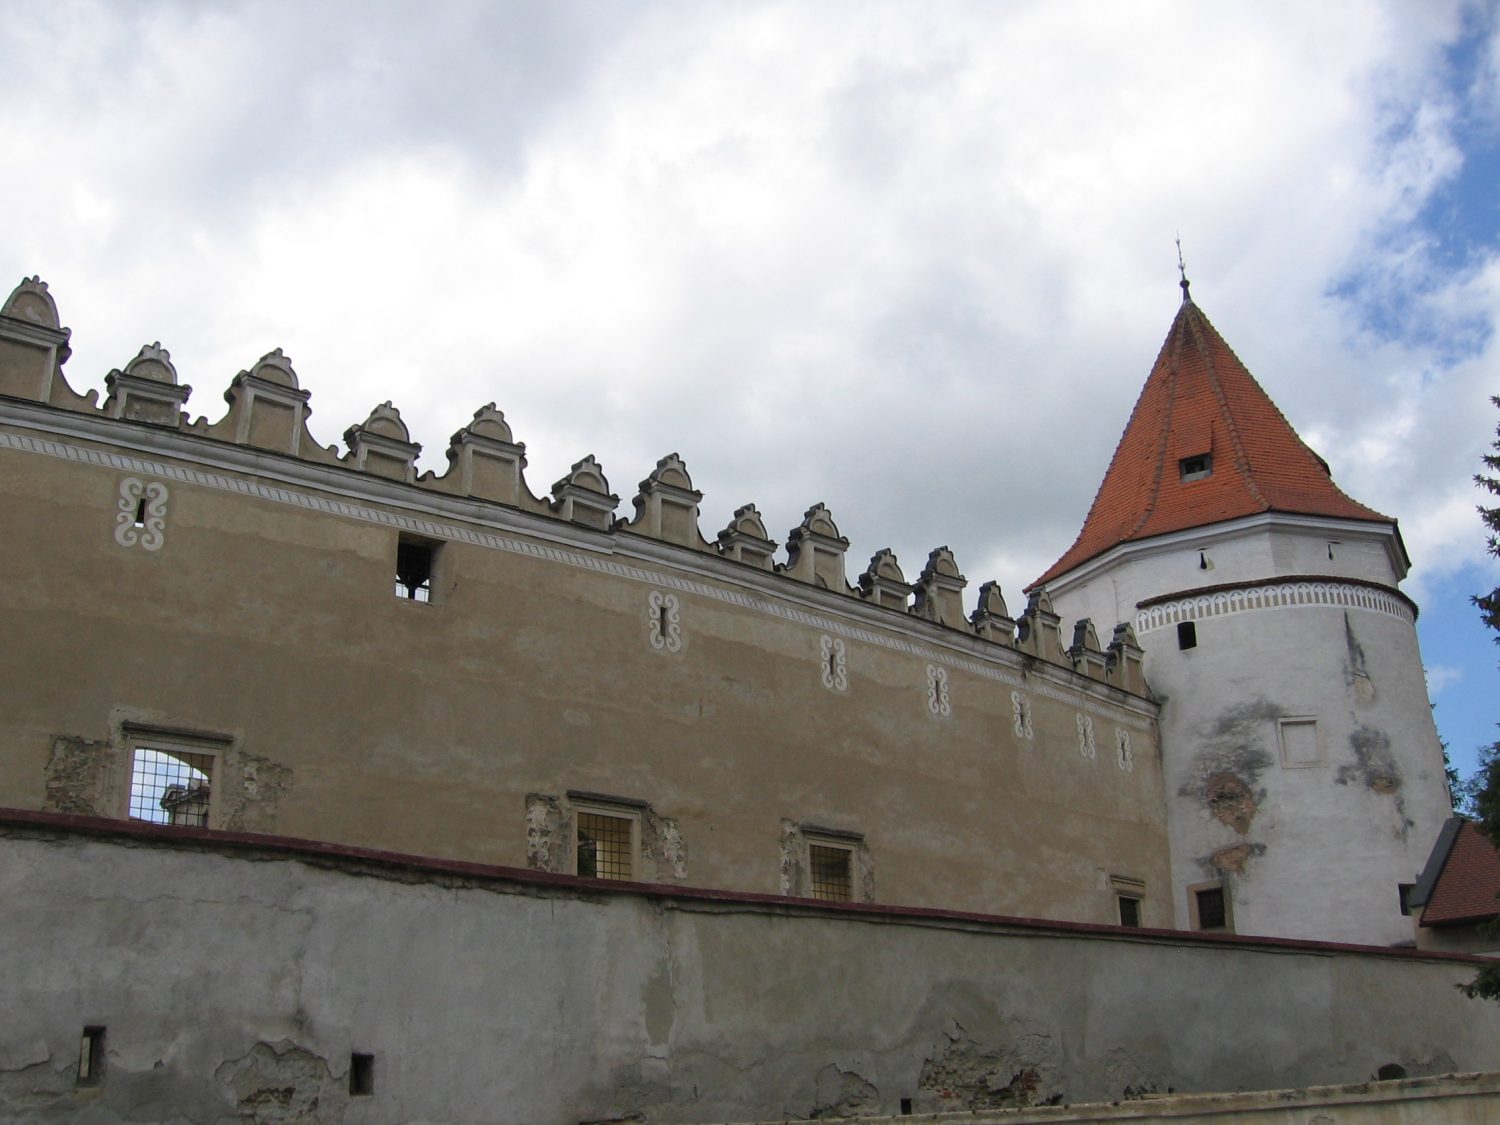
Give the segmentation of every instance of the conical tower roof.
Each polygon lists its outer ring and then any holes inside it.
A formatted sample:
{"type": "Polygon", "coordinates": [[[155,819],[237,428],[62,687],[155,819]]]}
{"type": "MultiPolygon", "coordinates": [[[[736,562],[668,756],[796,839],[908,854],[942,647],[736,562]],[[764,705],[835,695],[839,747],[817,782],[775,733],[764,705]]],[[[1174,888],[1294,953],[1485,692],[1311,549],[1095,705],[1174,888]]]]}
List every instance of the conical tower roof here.
{"type": "Polygon", "coordinates": [[[1271,511],[1394,524],[1393,520],[1353,500],[1334,485],[1326,463],[1304,444],[1284,416],[1192,300],[1184,299],[1128,422],[1077,540],[1032,586],[1044,584],[1120,544],[1271,511]]]}

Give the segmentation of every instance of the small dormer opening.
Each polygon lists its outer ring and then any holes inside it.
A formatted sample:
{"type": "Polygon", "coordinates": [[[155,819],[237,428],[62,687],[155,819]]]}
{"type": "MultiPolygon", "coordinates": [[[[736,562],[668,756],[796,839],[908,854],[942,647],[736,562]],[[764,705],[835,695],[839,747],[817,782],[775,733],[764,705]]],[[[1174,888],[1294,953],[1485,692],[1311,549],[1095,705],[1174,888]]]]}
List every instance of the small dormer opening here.
{"type": "Polygon", "coordinates": [[[1203,453],[1183,458],[1179,462],[1180,478],[1184,483],[1206,478],[1212,475],[1212,453],[1203,453]]]}

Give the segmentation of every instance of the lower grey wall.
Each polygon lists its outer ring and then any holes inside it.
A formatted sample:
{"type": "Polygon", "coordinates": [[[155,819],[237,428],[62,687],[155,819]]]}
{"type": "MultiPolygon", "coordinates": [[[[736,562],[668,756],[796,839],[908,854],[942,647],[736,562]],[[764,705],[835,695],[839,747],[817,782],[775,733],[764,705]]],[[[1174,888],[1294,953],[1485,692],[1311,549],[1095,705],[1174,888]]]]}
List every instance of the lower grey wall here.
{"type": "Polygon", "coordinates": [[[1474,966],[1420,957],[1213,943],[1162,937],[1057,932],[979,921],[857,914],[779,904],[663,898],[310,861],[288,853],[221,850],[209,844],[103,838],[10,826],[0,847],[0,1107],[5,1120],[156,1120],[490,1121],[550,1125],[617,1119],[694,1122],[885,1112],[988,1108],[1020,1101],[1111,1099],[1136,1090],[1236,1090],[1362,1080],[1390,1062],[1413,1074],[1500,1068],[1500,1007],[1466,1000],[1453,988],[1474,966]],[[98,1087],[75,1087],[81,1033],[86,1026],[106,1027],[107,1069],[98,1087]],[[350,1052],[374,1055],[374,1096],[349,1097],[350,1052]]]}

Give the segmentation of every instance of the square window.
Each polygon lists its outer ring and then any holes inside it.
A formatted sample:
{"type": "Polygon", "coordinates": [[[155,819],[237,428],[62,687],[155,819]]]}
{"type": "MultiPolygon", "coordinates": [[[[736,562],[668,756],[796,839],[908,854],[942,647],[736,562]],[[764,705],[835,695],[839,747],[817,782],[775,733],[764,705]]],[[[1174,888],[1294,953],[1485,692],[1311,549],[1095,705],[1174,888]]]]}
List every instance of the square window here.
{"type": "Polygon", "coordinates": [[[208,827],[215,755],[158,745],[137,745],[132,748],[128,816],[132,819],[179,826],[208,827]]]}
{"type": "Polygon", "coordinates": [[[576,874],[583,877],[629,881],[635,879],[636,858],[639,848],[639,816],[631,812],[611,811],[594,808],[578,808],[576,814],[576,874]]]}
{"type": "Polygon", "coordinates": [[[824,901],[847,902],[853,899],[853,849],[847,846],[824,842],[809,842],[809,897],[824,901]]]}
{"type": "Polygon", "coordinates": [[[1190,888],[1191,901],[1193,906],[1194,928],[1200,931],[1230,931],[1229,902],[1222,883],[1190,888]]]}
{"type": "Polygon", "coordinates": [[[1315,719],[1283,719],[1278,721],[1278,728],[1282,762],[1285,767],[1294,768],[1317,766],[1322,761],[1318,743],[1317,724],[1315,719]]]}
{"type": "Polygon", "coordinates": [[[1179,465],[1181,481],[1186,482],[1207,478],[1212,474],[1212,458],[1210,453],[1205,453],[1180,459],[1179,465]]]}
{"type": "Polygon", "coordinates": [[[396,560],[395,593],[398,598],[427,604],[432,601],[434,567],[436,558],[437,546],[429,542],[402,536],[398,542],[396,560]]]}

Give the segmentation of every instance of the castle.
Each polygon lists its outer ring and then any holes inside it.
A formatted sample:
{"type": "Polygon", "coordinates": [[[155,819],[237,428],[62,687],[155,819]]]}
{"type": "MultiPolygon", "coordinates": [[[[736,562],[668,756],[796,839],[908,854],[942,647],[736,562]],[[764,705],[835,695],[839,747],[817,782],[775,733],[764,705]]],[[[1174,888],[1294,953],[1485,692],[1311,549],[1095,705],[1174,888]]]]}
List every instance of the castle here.
{"type": "MultiPolygon", "coordinates": [[[[226,864],[215,877],[257,883],[244,855],[410,871],[598,909],[587,926],[625,926],[589,957],[631,961],[626,900],[805,918],[808,930],[902,917],[958,929],[1107,935],[1090,949],[1192,948],[1255,980],[1257,950],[1304,951],[1300,941],[1400,948],[1419,941],[1405,900],[1449,812],[1442,757],[1427,703],[1397,523],[1344,495],[1186,293],[1079,536],[1012,613],[996,583],[981,584],[971,609],[958,560],[938,546],[915,577],[884,550],[851,582],[845,540],[827,506],[814,504],[780,549],[751,503],[710,539],[686,463],[669,454],[641,482],[625,519],[602,466],[586,456],[543,497],[527,484],[525,448],[492,403],[452,436],[443,475],[415,471],[419,448],[390,402],[345,432],[346,450],[319,445],[308,430],[309,392],[279,350],[233,378],[222,418],[191,420],[169,352],[153,344],[82,396],[62,376],[70,339],[44,283],[28,279],[0,307],[0,455],[4,461],[7,642],[0,797],[13,843],[79,849],[67,871],[121,898],[119,926],[160,932],[160,916],[122,889],[226,864]],[[150,876],[130,854],[143,847],[164,868],[150,876]]],[[[1443,1043],[1475,1019],[1447,995],[1457,960],[1369,950],[1404,980],[1449,975],[1390,1051],[1419,1066],[1490,1064],[1443,1043]]],[[[518,1111],[506,1120],[581,1120],[611,1098],[708,1120],[657,1049],[572,1106],[518,1111]]],[[[288,1064],[288,1044],[325,1033],[314,1021],[266,1012],[287,1035],[243,1031],[258,1047],[208,1070],[228,1090],[288,1064]]],[[[1053,1066],[1068,1096],[1173,1070],[1100,1057],[1053,1066]]],[[[726,938],[722,920],[668,956],[674,972],[718,941],[752,964],[768,936],[726,938]]],[[[868,1079],[833,1063],[828,1107],[859,1110],[868,1079]]],[[[643,991],[645,1042],[675,1042],[675,1018],[643,991]]],[[[968,1088],[943,1075],[910,1084],[921,1108],[961,1108],[931,1091],[968,1088]]],[[[562,941],[524,963],[537,978],[578,954],[562,941]]],[[[300,970],[335,979],[342,952],[298,953],[300,970]]],[[[769,1104],[761,1086],[713,1104],[729,1117],[769,1104]]],[[[1363,981],[1355,1021],[1402,1001],[1363,981]]],[[[370,1053],[350,1051],[348,1108],[358,1105],[370,1053]]],[[[1333,1075],[1332,1057],[1303,1045],[1308,1076],[1333,1075]]],[[[857,955],[825,934],[811,946],[844,965],[857,955]]],[[[321,1084],[346,1069],[295,1058],[321,1084]]],[[[1169,996],[1161,961],[1139,970],[1169,996]]],[[[523,908],[504,927],[526,949],[523,908]]],[[[815,957],[800,943],[779,965],[815,957]]],[[[208,955],[183,947],[175,969],[208,955]]]]}

